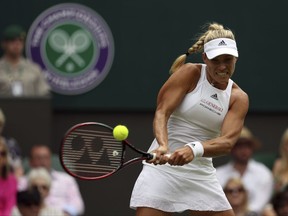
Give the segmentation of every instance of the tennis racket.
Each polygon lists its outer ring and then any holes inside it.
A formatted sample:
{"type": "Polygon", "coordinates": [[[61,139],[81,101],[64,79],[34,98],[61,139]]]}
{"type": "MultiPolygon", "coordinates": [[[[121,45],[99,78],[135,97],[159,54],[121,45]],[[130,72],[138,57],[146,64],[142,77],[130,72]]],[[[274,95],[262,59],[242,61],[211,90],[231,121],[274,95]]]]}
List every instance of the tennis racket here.
{"type": "Polygon", "coordinates": [[[145,152],[136,148],[126,140],[120,141],[116,140],[113,136],[113,128],[105,124],[94,122],[84,122],[86,123],[81,123],[74,126],[67,131],[61,143],[60,158],[61,163],[66,172],[72,176],[84,180],[99,180],[110,176],[125,167],[136,162],[153,159],[156,155],[145,152]],[[128,147],[140,155],[125,162],[125,157],[126,147],[128,147]]]}

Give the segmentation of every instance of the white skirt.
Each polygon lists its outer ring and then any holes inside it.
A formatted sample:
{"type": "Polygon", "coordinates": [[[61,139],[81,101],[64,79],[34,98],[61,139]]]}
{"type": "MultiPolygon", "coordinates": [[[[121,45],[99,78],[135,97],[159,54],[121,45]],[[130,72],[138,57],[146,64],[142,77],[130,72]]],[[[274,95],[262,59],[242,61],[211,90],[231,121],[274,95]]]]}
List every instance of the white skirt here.
{"type": "Polygon", "coordinates": [[[130,208],[135,209],[138,207],[148,207],[168,212],[182,212],[186,210],[205,211],[223,211],[232,209],[215,175],[215,178],[207,180],[198,180],[185,178],[160,170],[149,165],[144,165],[142,170],[135,184],[130,201],[130,208]]]}

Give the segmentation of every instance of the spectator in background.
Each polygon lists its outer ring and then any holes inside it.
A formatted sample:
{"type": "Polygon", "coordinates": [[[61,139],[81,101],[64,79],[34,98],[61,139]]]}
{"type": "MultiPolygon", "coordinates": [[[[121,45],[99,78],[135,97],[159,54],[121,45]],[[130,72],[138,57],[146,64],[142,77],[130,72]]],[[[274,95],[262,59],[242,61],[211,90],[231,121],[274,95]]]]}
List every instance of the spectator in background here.
{"type": "MultiPolygon", "coordinates": [[[[279,158],[275,160],[273,167],[274,185],[274,194],[277,194],[284,190],[287,190],[288,184],[288,127],[284,132],[282,136],[279,148],[279,152],[280,156],[279,158]]],[[[277,216],[272,204],[273,203],[269,203],[264,208],[262,216],[277,216]]],[[[279,198],[275,199],[278,200],[278,199],[279,198]]]]}
{"type": "MultiPolygon", "coordinates": [[[[48,171],[44,168],[33,168],[35,169],[31,169],[29,173],[27,178],[28,184],[28,190],[33,190],[33,188],[37,188],[41,196],[40,209],[40,211],[39,216],[64,216],[64,215],[63,211],[53,206],[47,206],[44,202],[45,198],[48,196],[50,188],[51,188],[51,182],[52,180],[50,175],[48,171]]],[[[20,216],[19,208],[15,207],[12,212],[13,212],[12,215],[15,216],[20,216]]]]}
{"type": "Polygon", "coordinates": [[[14,175],[10,170],[10,167],[8,161],[8,155],[9,153],[6,144],[5,144],[3,139],[0,138],[0,215],[3,216],[9,216],[13,207],[16,203],[17,183],[16,177],[14,175]]]}
{"type": "Polygon", "coordinates": [[[282,136],[280,146],[279,148],[280,158],[276,159],[274,163],[273,169],[273,173],[275,182],[275,186],[274,188],[275,192],[281,191],[284,188],[288,185],[288,127],[284,132],[282,136]]]}
{"type": "MultiPolygon", "coordinates": [[[[43,167],[47,169],[51,176],[52,181],[50,190],[49,194],[45,199],[45,203],[49,206],[53,206],[58,208],[62,210],[70,216],[81,215],[84,213],[84,205],[82,197],[77,183],[73,177],[64,172],[57,171],[52,169],[51,164],[51,151],[49,147],[45,145],[36,145],[31,148],[29,161],[31,168],[36,168],[43,167]]],[[[27,178],[22,178],[19,184],[19,190],[24,190],[28,185],[27,178]]]]}
{"type": "Polygon", "coordinates": [[[13,211],[12,216],[39,216],[40,211],[41,207],[41,197],[39,192],[36,187],[31,190],[27,190],[18,192],[17,195],[17,209],[20,211],[14,212],[13,211]]]}
{"type": "Polygon", "coordinates": [[[274,196],[272,200],[272,204],[277,216],[288,216],[288,186],[287,186],[281,191],[277,192],[274,196]]]}
{"type": "Polygon", "coordinates": [[[15,25],[11,25],[6,28],[3,33],[2,38],[2,48],[4,52],[3,56],[0,60],[0,96],[43,96],[49,94],[49,87],[39,66],[34,63],[23,57],[23,52],[25,41],[25,36],[26,34],[22,27],[15,25]]]}
{"type": "Polygon", "coordinates": [[[230,179],[229,179],[224,187],[224,191],[227,198],[232,207],[233,210],[235,214],[235,216],[257,216],[257,213],[254,212],[249,210],[248,203],[248,193],[243,184],[240,178],[232,178],[230,179]]]}
{"type": "Polygon", "coordinates": [[[14,138],[10,137],[4,137],[2,134],[5,124],[6,120],[5,116],[3,112],[0,107],[0,138],[3,139],[3,140],[7,146],[9,152],[9,156],[8,161],[16,177],[18,178],[23,175],[23,172],[21,150],[18,143],[14,138]]]}
{"type": "Polygon", "coordinates": [[[258,139],[256,139],[247,127],[243,127],[240,137],[231,151],[232,161],[224,165],[220,166],[216,168],[216,173],[222,187],[224,187],[229,179],[233,177],[241,178],[245,187],[248,191],[249,209],[258,213],[261,213],[264,207],[270,200],[272,195],[273,187],[273,176],[271,171],[263,164],[252,159],[253,152],[260,147],[260,143],[258,139]]]}
{"type": "Polygon", "coordinates": [[[277,216],[277,215],[273,207],[272,203],[270,203],[266,205],[261,214],[261,216],[277,216]]]}

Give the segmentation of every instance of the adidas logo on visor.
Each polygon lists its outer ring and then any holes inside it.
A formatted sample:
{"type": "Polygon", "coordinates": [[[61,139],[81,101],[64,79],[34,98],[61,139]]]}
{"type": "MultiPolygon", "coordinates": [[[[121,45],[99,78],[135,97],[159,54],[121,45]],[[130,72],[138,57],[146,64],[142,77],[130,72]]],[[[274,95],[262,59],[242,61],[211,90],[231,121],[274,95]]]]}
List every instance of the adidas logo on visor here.
{"type": "Polygon", "coordinates": [[[227,45],[223,39],[221,42],[219,42],[218,46],[227,46],[227,45]]]}

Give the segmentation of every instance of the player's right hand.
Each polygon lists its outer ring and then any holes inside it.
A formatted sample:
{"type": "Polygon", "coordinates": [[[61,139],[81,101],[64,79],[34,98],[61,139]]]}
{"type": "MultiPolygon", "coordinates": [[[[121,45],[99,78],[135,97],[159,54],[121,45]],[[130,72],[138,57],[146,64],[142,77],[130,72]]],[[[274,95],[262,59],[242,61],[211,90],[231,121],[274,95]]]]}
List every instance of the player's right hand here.
{"type": "Polygon", "coordinates": [[[159,147],[151,152],[152,154],[156,154],[156,155],[152,160],[146,161],[149,163],[153,163],[155,165],[159,165],[167,163],[169,158],[167,155],[165,155],[168,151],[168,147],[166,146],[159,146],[159,147]]]}

